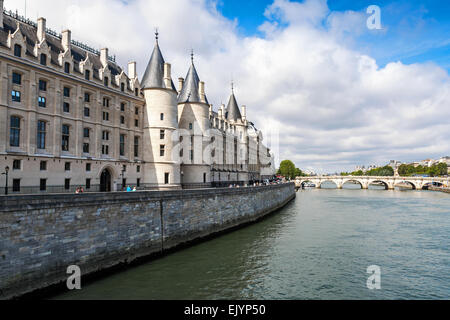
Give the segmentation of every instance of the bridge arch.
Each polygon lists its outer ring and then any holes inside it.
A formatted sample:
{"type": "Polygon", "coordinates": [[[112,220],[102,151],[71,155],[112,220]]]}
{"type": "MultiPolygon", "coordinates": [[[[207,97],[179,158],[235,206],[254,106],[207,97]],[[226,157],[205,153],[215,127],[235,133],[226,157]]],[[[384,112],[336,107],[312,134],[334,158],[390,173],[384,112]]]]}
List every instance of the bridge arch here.
{"type": "Polygon", "coordinates": [[[402,183],[403,183],[411,185],[413,190],[417,190],[419,189],[415,183],[407,180],[403,180],[402,183]]]}
{"type": "Polygon", "coordinates": [[[369,180],[368,187],[370,186],[374,186],[374,184],[383,184],[385,188],[385,190],[389,190],[389,185],[386,181],[380,180],[371,180],[370,182],[369,180]]]}
{"type": "MultiPolygon", "coordinates": [[[[318,188],[323,188],[323,184],[326,183],[334,184],[336,189],[340,188],[339,187],[339,184],[335,181],[331,179],[327,179],[325,180],[321,180],[318,185],[318,188]]],[[[325,188],[328,189],[333,189],[331,188],[325,188]]]]}
{"type": "Polygon", "coordinates": [[[342,186],[343,188],[346,184],[349,185],[353,183],[354,184],[359,184],[362,190],[363,188],[364,190],[364,183],[357,179],[348,179],[344,181],[343,180],[342,186]]]}

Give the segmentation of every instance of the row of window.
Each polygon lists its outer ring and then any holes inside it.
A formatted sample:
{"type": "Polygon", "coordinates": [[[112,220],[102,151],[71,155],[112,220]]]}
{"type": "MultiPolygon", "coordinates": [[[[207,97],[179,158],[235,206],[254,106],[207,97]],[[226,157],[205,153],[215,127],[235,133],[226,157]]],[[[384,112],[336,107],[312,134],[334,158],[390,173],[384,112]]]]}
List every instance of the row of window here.
{"type": "MultiPolygon", "coordinates": [[[[13,187],[13,192],[20,192],[21,190],[21,179],[13,179],[13,184],[12,189],[13,187]]],[[[40,179],[40,191],[47,191],[47,179],[40,179]]],[[[70,190],[71,184],[71,180],[72,179],[68,178],[64,180],[64,189],[66,190],[70,190]]],[[[86,178],[85,183],[85,189],[90,191],[91,187],[91,182],[92,180],[90,178],[86,178]]],[[[136,181],[136,187],[140,187],[141,183],[141,179],[139,177],[136,181]]],[[[123,185],[126,185],[126,179],[123,179],[123,185]]]]}
{"type": "MultiPolygon", "coordinates": [[[[18,44],[14,44],[14,55],[17,57],[22,57],[22,46],[18,44]]],[[[46,66],[47,66],[47,55],[42,53],[41,53],[39,58],[40,62],[41,65],[46,66]]],[[[68,74],[70,74],[71,69],[71,65],[69,62],[65,62],[64,67],[64,72],[68,74]]],[[[89,70],[85,70],[84,75],[85,80],[91,80],[91,71],[89,70]]],[[[103,82],[104,80],[104,84],[107,88],[109,85],[109,79],[108,77],[104,77],[103,82]]],[[[125,83],[122,82],[120,86],[121,91],[125,93],[125,83]]],[[[135,96],[139,96],[139,89],[135,87],[135,93],[134,91],[135,96]]]]}
{"type": "MultiPolygon", "coordinates": [[[[21,129],[20,118],[16,116],[10,116],[10,147],[20,147],[20,131],[21,129]]],[[[46,122],[38,119],[37,126],[37,149],[46,149],[46,122]]],[[[62,137],[61,139],[62,151],[69,151],[70,131],[70,125],[62,124],[62,137]]],[[[125,147],[126,135],[120,134],[120,156],[125,156],[125,147]]],[[[135,136],[134,139],[134,156],[139,157],[139,137],[135,136]]],[[[102,131],[102,140],[109,141],[109,131],[102,131]]],[[[109,145],[102,145],[102,154],[107,155],[109,154],[109,145]]],[[[89,143],[83,143],[83,153],[90,153],[89,143]]],[[[90,132],[89,128],[84,128],[83,132],[84,138],[90,138],[90,132]]]]}
{"type": "MultiPolygon", "coordinates": [[[[22,160],[15,159],[17,160],[13,160],[13,170],[21,170],[22,168],[22,160]]],[[[40,171],[47,171],[47,161],[40,161],[40,171]]],[[[71,171],[71,162],[65,162],[65,171],[71,171]]],[[[91,172],[92,164],[90,163],[86,163],[86,172],[91,172]]],[[[136,168],[136,172],[139,173],[141,172],[141,166],[137,164],[136,168]]],[[[122,171],[125,172],[127,171],[127,166],[123,165],[122,171]]]]}

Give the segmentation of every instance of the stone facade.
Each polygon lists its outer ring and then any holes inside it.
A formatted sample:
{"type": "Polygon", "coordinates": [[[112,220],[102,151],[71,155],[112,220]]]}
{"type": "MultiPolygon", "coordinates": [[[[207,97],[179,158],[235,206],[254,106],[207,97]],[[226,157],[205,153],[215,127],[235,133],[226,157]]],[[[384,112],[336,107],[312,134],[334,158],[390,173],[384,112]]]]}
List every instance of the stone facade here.
{"type": "Polygon", "coordinates": [[[111,267],[120,263],[130,262],[139,257],[158,253],[181,244],[254,221],[283,206],[295,197],[295,185],[293,183],[261,187],[191,190],[153,191],[126,193],[95,193],[67,196],[59,194],[55,195],[36,195],[0,197],[0,229],[2,236],[0,240],[0,298],[9,298],[57,283],[64,282],[67,278],[66,270],[69,265],[79,265],[84,275],[111,267]]]}
{"type": "MultiPolygon", "coordinates": [[[[181,78],[179,91],[173,85],[170,64],[165,62],[157,43],[144,76],[139,81],[135,62],[129,62],[127,73],[117,65],[107,48],[97,51],[73,40],[70,30],[65,30],[60,34],[47,29],[45,18],[39,18],[36,24],[5,10],[0,17],[0,173],[9,167],[8,193],[27,193],[72,192],[79,186],[88,191],[117,191],[128,185],[147,190],[204,187],[234,183],[244,184],[262,178],[262,170],[267,175],[274,174],[274,158],[262,143],[261,134],[247,121],[244,106],[241,114],[232,93],[227,111],[223,105],[216,113],[206,98],[204,82],[200,82],[193,63],[186,79],[181,78]]],[[[0,179],[0,192],[4,194],[5,174],[0,179]]]]}

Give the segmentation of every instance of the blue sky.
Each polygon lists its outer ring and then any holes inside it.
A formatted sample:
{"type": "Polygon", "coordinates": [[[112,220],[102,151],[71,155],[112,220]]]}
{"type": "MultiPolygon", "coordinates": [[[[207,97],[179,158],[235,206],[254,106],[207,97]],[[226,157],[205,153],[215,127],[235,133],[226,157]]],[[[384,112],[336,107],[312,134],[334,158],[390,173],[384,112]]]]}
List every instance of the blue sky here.
{"type": "MultiPolygon", "coordinates": [[[[400,61],[406,64],[416,63],[433,62],[450,71],[450,0],[409,1],[403,0],[397,1],[375,0],[328,0],[328,6],[331,11],[344,12],[350,10],[364,13],[369,5],[378,5],[381,9],[383,32],[368,32],[358,35],[353,35],[355,41],[353,45],[358,51],[366,53],[375,58],[381,67],[392,61],[400,61]]],[[[220,0],[217,7],[224,16],[230,19],[238,19],[238,30],[241,34],[249,36],[254,35],[263,36],[257,28],[267,19],[264,15],[265,9],[274,1],[268,0],[220,0]]]]}

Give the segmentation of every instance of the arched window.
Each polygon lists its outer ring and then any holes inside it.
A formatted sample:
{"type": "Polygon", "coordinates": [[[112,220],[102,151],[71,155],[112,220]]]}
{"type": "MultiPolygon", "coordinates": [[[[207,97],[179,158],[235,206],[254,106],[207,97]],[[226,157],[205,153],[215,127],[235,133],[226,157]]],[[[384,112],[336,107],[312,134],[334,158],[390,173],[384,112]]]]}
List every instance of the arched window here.
{"type": "Polygon", "coordinates": [[[20,145],[20,118],[16,116],[11,116],[10,121],[10,146],[13,147],[19,147],[20,145]]]}

